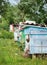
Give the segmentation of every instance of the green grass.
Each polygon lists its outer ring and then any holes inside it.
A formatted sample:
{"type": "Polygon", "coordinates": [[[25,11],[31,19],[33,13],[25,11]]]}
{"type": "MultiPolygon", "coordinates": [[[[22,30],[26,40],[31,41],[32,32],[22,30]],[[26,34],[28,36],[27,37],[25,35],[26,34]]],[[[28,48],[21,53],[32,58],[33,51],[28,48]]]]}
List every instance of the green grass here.
{"type": "Polygon", "coordinates": [[[24,58],[22,55],[23,50],[22,52],[17,45],[17,41],[16,44],[13,39],[0,39],[0,65],[47,65],[47,59],[40,59],[36,58],[34,59],[28,58],[24,58]]]}

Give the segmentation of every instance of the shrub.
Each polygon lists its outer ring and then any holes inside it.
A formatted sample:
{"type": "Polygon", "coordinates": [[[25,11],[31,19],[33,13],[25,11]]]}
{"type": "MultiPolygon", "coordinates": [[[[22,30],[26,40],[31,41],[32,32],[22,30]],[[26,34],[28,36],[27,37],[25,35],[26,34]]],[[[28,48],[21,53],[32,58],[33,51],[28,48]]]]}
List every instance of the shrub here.
{"type": "Polygon", "coordinates": [[[9,39],[10,39],[14,38],[14,36],[12,32],[8,32],[8,31],[2,29],[1,31],[0,29],[0,38],[9,39]]]}

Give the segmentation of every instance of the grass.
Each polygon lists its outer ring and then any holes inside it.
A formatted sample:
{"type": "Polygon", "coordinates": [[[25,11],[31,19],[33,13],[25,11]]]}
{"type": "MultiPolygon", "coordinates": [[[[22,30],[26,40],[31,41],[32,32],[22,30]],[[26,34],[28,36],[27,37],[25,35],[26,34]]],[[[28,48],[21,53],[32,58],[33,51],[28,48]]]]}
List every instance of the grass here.
{"type": "Polygon", "coordinates": [[[22,52],[17,45],[17,43],[16,41],[15,43],[13,39],[0,39],[0,65],[47,65],[47,59],[39,59],[37,58],[33,59],[29,58],[25,58],[22,56],[22,52]]]}

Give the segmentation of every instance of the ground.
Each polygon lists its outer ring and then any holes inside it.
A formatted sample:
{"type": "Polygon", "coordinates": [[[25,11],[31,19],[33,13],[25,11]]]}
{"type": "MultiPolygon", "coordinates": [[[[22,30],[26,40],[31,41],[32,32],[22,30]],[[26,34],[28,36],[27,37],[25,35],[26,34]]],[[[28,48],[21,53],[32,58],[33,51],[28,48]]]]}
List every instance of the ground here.
{"type": "Polygon", "coordinates": [[[17,44],[18,44],[16,41],[15,43],[13,39],[0,39],[0,65],[47,65],[47,58],[41,59],[43,58],[33,58],[35,59],[28,58],[24,58],[22,55],[23,51],[21,51],[17,44]]]}

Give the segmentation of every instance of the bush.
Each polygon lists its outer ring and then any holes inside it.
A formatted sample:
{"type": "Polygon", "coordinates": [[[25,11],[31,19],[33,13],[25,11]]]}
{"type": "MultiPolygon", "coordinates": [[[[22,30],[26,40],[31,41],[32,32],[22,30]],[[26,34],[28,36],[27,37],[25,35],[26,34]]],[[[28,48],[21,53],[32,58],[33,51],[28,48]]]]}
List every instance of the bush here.
{"type": "Polygon", "coordinates": [[[0,38],[9,39],[15,38],[14,37],[14,36],[12,32],[9,32],[5,30],[0,30],[0,38]]]}

